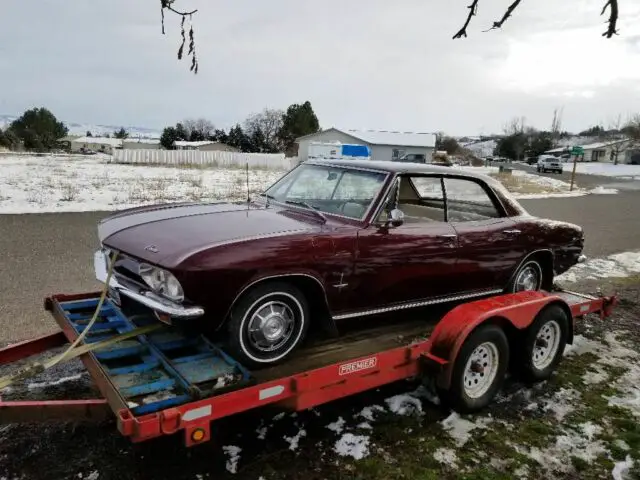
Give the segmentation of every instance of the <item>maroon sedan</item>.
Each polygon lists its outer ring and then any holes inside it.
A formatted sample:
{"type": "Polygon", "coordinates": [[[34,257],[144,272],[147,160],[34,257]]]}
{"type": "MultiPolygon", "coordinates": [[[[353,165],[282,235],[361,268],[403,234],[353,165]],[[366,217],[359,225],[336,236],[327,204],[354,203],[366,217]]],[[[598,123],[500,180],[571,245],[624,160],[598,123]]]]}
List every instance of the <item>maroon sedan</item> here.
{"type": "Polygon", "coordinates": [[[497,180],[460,169],[416,164],[357,160],[349,161],[306,161],[287,173],[261,195],[249,202],[186,203],[141,207],[115,213],[99,223],[99,237],[103,248],[95,254],[96,278],[106,281],[107,256],[112,249],[119,252],[109,290],[115,302],[125,301],[153,309],[160,320],[173,324],[188,322],[211,332],[224,328],[228,348],[238,360],[253,367],[269,365],[283,360],[301,343],[311,323],[332,326],[341,320],[512,291],[550,289],[555,276],[583,260],[584,231],[576,225],[533,217],[527,213],[497,180]]]}

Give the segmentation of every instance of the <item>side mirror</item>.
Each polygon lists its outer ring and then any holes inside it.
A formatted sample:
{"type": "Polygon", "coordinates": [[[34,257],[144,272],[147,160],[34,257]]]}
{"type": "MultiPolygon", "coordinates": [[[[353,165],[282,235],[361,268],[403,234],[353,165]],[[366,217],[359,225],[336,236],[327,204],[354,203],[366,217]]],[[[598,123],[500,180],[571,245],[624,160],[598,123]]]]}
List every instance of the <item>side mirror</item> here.
{"type": "Polygon", "coordinates": [[[404,213],[400,210],[396,208],[392,209],[394,210],[391,210],[388,222],[391,226],[396,227],[401,226],[404,222],[404,213]]]}

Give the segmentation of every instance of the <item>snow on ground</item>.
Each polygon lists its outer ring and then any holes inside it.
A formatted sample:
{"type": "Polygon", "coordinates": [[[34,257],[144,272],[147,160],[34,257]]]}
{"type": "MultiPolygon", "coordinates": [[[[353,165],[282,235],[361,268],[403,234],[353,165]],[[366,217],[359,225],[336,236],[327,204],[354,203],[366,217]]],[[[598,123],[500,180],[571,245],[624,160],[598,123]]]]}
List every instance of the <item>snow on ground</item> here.
{"type": "Polygon", "coordinates": [[[614,480],[622,480],[626,479],[628,474],[630,470],[634,466],[634,462],[630,455],[627,455],[624,461],[616,462],[616,463],[612,472],[612,476],[614,480]]]}
{"type": "Polygon", "coordinates": [[[356,435],[349,433],[345,433],[336,443],[334,447],[335,452],[342,456],[349,456],[357,460],[359,460],[369,455],[369,436],[356,435]]]}
{"type": "MultiPolygon", "coordinates": [[[[100,156],[90,158],[8,156],[0,158],[0,213],[24,213],[102,211],[112,211],[147,204],[188,200],[201,200],[205,201],[227,199],[240,200],[246,198],[246,171],[242,169],[202,169],[113,164],[107,162],[109,157],[100,156]]],[[[249,184],[252,192],[261,191],[276,181],[285,172],[276,170],[249,170],[249,184]]]]}
{"type": "Polygon", "coordinates": [[[304,438],[307,434],[306,430],[300,428],[297,434],[291,437],[285,436],[282,438],[289,443],[289,449],[293,451],[297,450],[300,441],[303,436],[304,438]]]}
{"type": "Polygon", "coordinates": [[[456,453],[453,449],[447,448],[438,448],[433,455],[434,459],[443,464],[445,464],[451,467],[456,468],[457,457],[456,453]]]}
{"type": "Polygon", "coordinates": [[[492,422],[492,418],[477,417],[475,422],[472,422],[463,418],[457,412],[452,412],[449,416],[440,422],[443,428],[454,440],[459,448],[464,445],[471,437],[471,432],[476,429],[482,429],[486,428],[488,424],[492,422]]]}
{"type": "Polygon", "coordinates": [[[326,428],[335,432],[339,434],[342,433],[343,430],[346,422],[345,421],[342,417],[338,417],[338,420],[327,425],[326,428]]]}
{"type": "Polygon", "coordinates": [[[238,462],[240,458],[241,448],[232,445],[230,446],[223,446],[222,448],[224,452],[229,458],[226,463],[226,468],[229,472],[233,474],[237,473],[237,468],[238,462]]]}
{"type": "Polygon", "coordinates": [[[640,165],[633,165],[621,164],[615,165],[611,163],[589,162],[577,163],[576,168],[576,173],[624,178],[622,177],[634,178],[640,181],[640,165]]]}
{"type": "Polygon", "coordinates": [[[640,251],[631,251],[611,255],[605,258],[595,258],[574,266],[566,272],[556,277],[555,279],[559,284],[573,283],[579,280],[589,279],[591,280],[603,278],[621,278],[640,273],[640,251]]]}

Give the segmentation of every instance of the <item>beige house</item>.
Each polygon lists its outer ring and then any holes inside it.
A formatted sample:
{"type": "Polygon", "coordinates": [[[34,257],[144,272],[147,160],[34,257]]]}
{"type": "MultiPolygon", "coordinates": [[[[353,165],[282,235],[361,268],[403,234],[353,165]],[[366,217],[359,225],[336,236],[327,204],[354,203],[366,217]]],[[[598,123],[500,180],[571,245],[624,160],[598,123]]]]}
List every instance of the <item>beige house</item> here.
{"type": "Polygon", "coordinates": [[[71,152],[76,153],[97,152],[111,154],[116,149],[122,149],[123,143],[123,139],[104,137],[88,137],[79,137],[71,140],[71,152]]]}
{"type": "MultiPolygon", "coordinates": [[[[618,163],[625,163],[625,153],[630,144],[629,140],[624,139],[606,142],[599,142],[581,145],[584,151],[584,159],[578,159],[585,162],[608,162],[613,163],[617,157],[618,163]]],[[[570,154],[572,147],[561,147],[544,152],[544,153],[556,156],[560,156],[570,154]]]]}
{"type": "Polygon", "coordinates": [[[220,142],[214,141],[175,141],[174,144],[177,150],[187,150],[210,151],[225,151],[236,152],[240,150],[220,142]]]}
{"type": "Polygon", "coordinates": [[[123,140],[123,149],[131,150],[138,149],[151,150],[162,149],[159,139],[146,139],[142,138],[138,139],[132,138],[128,138],[123,140]]]}

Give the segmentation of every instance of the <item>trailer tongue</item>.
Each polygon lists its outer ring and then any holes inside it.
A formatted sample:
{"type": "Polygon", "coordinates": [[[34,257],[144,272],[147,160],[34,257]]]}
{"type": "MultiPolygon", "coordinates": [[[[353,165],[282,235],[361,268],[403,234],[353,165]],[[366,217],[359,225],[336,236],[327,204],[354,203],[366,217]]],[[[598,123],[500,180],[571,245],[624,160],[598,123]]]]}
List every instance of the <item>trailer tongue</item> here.
{"type": "MultiPolygon", "coordinates": [[[[473,342],[485,332],[509,332],[508,352],[523,351],[529,329],[538,327],[553,310],[563,314],[569,324],[565,335],[555,343],[536,337],[531,354],[539,357],[553,344],[560,348],[572,341],[574,320],[592,312],[607,318],[616,302],[616,297],[595,297],[572,292],[522,292],[497,296],[457,305],[442,315],[392,322],[311,343],[282,365],[250,372],[204,336],[180,331],[157,321],[152,313],[128,316],[109,300],[102,305],[98,319],[84,337],[87,352],[80,356],[103,398],[88,400],[71,399],[48,401],[0,401],[0,423],[53,420],[100,419],[115,415],[119,431],[136,443],[183,430],[188,447],[209,440],[213,420],[275,402],[285,408],[301,410],[407,378],[430,377],[442,395],[450,396],[453,404],[481,408],[487,400],[473,402],[455,395],[471,397],[485,377],[483,364],[472,361],[478,350],[473,342]],[[142,327],[148,332],[115,343],[109,341],[126,333],[135,334],[142,327]],[[467,383],[475,389],[466,390],[467,383]]],[[[99,301],[98,292],[78,295],[55,295],[46,300],[45,305],[61,328],[60,332],[0,349],[0,365],[11,363],[74,341],[85,329],[99,301]]],[[[548,325],[561,324],[563,318],[550,318],[548,325]]],[[[496,378],[489,387],[496,389],[501,379],[496,378]]]]}

